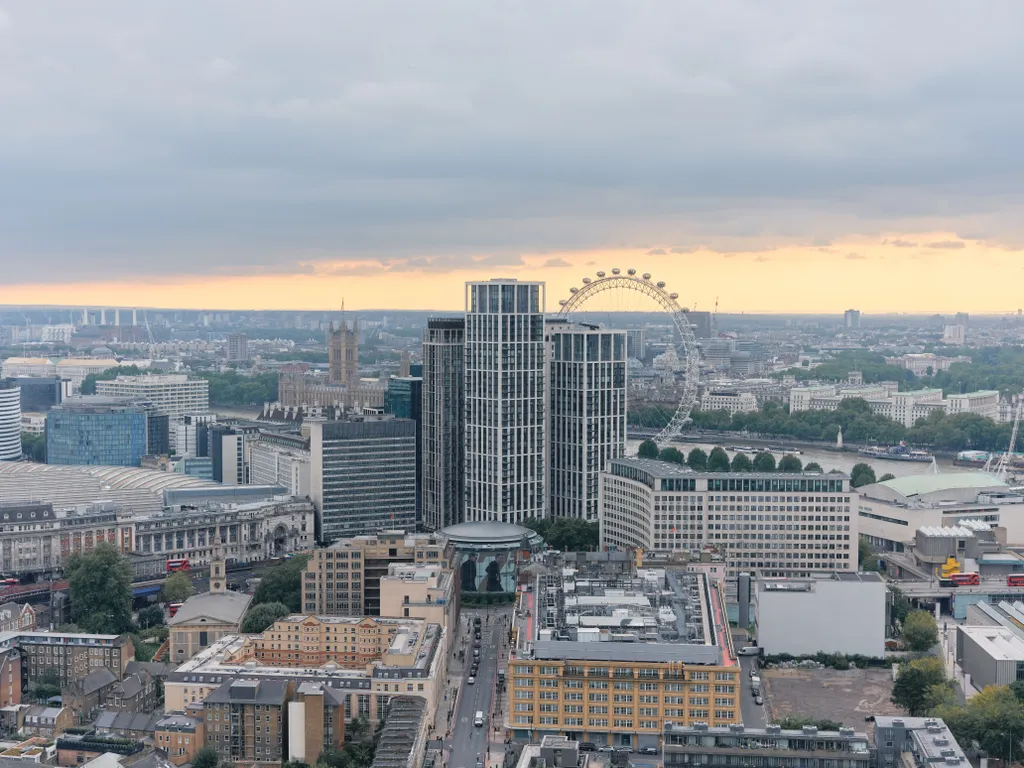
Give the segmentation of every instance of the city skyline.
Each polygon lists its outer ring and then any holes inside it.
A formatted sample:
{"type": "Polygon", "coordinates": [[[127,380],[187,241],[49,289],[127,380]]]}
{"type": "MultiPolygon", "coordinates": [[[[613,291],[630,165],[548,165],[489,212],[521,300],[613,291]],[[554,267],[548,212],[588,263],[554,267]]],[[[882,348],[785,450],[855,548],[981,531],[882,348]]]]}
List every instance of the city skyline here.
{"type": "Polygon", "coordinates": [[[164,0],[143,4],[101,0],[54,17],[43,5],[0,1],[0,108],[13,118],[0,125],[1,304],[101,303],[190,308],[334,309],[344,295],[350,308],[460,309],[463,282],[500,277],[545,281],[555,301],[585,274],[614,267],[648,270],[677,290],[684,305],[730,312],[910,311],[1015,312],[1024,245],[1017,109],[1006,97],[1024,69],[1024,55],[1015,38],[1024,8],[1003,3],[980,15],[970,8],[909,3],[847,6],[799,0],[772,12],[745,0],[653,7],[604,0],[521,12],[458,0],[362,4],[312,0],[293,7],[229,0],[213,15],[164,0]]]}

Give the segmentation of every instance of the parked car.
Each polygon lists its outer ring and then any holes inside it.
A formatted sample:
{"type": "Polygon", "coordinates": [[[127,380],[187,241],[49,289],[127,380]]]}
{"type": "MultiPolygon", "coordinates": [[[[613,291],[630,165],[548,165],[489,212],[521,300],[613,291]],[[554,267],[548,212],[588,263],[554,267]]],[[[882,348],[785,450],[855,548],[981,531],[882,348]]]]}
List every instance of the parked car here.
{"type": "Polygon", "coordinates": [[[655,747],[643,747],[638,750],[638,754],[645,755],[659,755],[659,750],[655,747]]]}
{"type": "Polygon", "coordinates": [[[604,745],[600,747],[599,746],[598,751],[604,753],[610,753],[615,751],[614,747],[610,745],[604,745]]]}
{"type": "Polygon", "coordinates": [[[467,684],[473,685],[475,682],[475,676],[471,675],[470,675],[467,680],[467,684]]]}
{"type": "Polygon", "coordinates": [[[582,741],[578,743],[578,747],[579,751],[584,752],[594,752],[597,748],[595,743],[588,741],[582,741]]]}
{"type": "Polygon", "coordinates": [[[763,698],[760,694],[755,697],[755,704],[759,705],[763,705],[763,698]]]}
{"type": "Polygon", "coordinates": [[[629,754],[633,752],[632,748],[628,746],[619,746],[614,748],[614,752],[624,754],[629,754]]]}

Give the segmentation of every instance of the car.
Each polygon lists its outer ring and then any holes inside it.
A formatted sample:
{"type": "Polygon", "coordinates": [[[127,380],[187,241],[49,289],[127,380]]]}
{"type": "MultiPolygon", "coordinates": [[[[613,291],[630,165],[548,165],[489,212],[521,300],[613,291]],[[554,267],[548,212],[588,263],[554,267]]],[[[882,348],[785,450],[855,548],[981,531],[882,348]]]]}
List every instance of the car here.
{"type": "Polygon", "coordinates": [[[638,754],[645,755],[658,755],[659,753],[658,748],[654,747],[643,747],[638,750],[638,754]]]}
{"type": "Polygon", "coordinates": [[[480,649],[474,649],[473,654],[474,658],[479,658],[480,654],[480,649]]]}
{"type": "Polygon", "coordinates": [[[595,743],[588,741],[582,741],[578,743],[578,750],[582,752],[594,752],[597,748],[595,743]]]}
{"type": "Polygon", "coordinates": [[[873,715],[869,715],[865,717],[865,722],[874,722],[875,720],[875,716],[873,715]]]}
{"type": "Polygon", "coordinates": [[[615,751],[614,747],[610,745],[604,745],[598,748],[598,752],[607,753],[611,753],[615,751]]]}
{"type": "Polygon", "coordinates": [[[478,638],[474,640],[474,647],[476,648],[480,648],[481,646],[481,640],[478,638]]]}
{"type": "Polygon", "coordinates": [[[475,676],[471,675],[470,675],[467,680],[467,684],[473,685],[475,682],[475,676]]]}
{"type": "Polygon", "coordinates": [[[633,752],[632,748],[628,746],[619,746],[614,748],[615,753],[625,754],[629,754],[633,752]]]}
{"type": "Polygon", "coordinates": [[[759,705],[763,705],[763,698],[761,695],[757,695],[756,697],[755,695],[755,704],[759,705]]]}

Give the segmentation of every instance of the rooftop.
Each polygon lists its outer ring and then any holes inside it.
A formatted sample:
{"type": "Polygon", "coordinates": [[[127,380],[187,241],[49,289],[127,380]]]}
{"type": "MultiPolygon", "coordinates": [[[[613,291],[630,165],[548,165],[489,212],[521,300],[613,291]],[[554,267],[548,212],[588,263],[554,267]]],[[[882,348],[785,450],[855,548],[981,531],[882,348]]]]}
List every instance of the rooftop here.
{"type": "Polygon", "coordinates": [[[1024,641],[1017,634],[1002,626],[966,626],[960,625],[957,630],[973,641],[984,651],[995,660],[1008,661],[1024,661],[1024,641]]]}
{"type": "Polygon", "coordinates": [[[1008,484],[995,475],[981,471],[969,471],[967,472],[952,472],[936,474],[925,474],[904,476],[878,483],[904,496],[909,497],[950,490],[959,490],[974,489],[979,490],[999,488],[1009,488],[1008,484]]]}
{"type": "Polygon", "coordinates": [[[212,623],[239,624],[253,598],[253,595],[230,591],[220,593],[202,593],[189,597],[167,624],[172,627],[187,624],[200,623],[205,619],[210,619],[212,623]]]}
{"type": "Polygon", "coordinates": [[[540,541],[540,535],[529,528],[508,523],[480,521],[460,523],[442,529],[440,533],[456,544],[465,543],[506,544],[517,544],[524,539],[540,541]]]}

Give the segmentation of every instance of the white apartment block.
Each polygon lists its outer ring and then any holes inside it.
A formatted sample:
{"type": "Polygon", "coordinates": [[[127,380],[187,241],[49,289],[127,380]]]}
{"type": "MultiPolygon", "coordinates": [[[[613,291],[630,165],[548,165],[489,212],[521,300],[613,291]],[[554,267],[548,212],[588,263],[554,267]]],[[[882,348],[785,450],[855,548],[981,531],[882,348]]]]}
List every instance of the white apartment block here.
{"type": "Polygon", "coordinates": [[[3,361],[0,377],[7,378],[25,376],[56,376],[56,364],[51,360],[46,358],[20,357],[9,357],[3,361]]]}
{"type": "Polygon", "coordinates": [[[519,282],[513,279],[497,279],[466,283],[465,378],[465,482],[466,520],[517,523],[531,517],[546,517],[546,368],[544,329],[544,284],[540,282],[519,282]]]}
{"type": "MultiPolygon", "coordinates": [[[[194,413],[185,415],[171,421],[169,439],[170,448],[179,456],[198,456],[201,438],[207,427],[217,423],[216,413],[194,413]]],[[[204,454],[208,455],[208,447],[204,447],[204,454]]]]}
{"type": "Polygon", "coordinates": [[[598,518],[599,476],[611,460],[626,454],[626,332],[602,329],[598,326],[552,319],[546,325],[549,342],[549,402],[547,432],[549,446],[548,511],[551,516],[579,518],[595,522],[598,518]]]}
{"type": "Polygon", "coordinates": [[[895,383],[885,382],[879,384],[840,388],[834,385],[825,385],[794,388],[790,390],[790,412],[813,410],[836,410],[844,399],[859,398],[866,400],[873,413],[892,419],[909,428],[934,410],[940,410],[948,414],[971,413],[996,420],[1000,418],[999,393],[995,391],[981,391],[944,397],[941,389],[932,388],[902,392],[894,391],[895,383]]]}
{"type": "Polygon", "coordinates": [[[961,346],[965,343],[966,333],[966,326],[959,324],[949,325],[944,327],[944,331],[942,339],[942,343],[957,346],[961,346]]]}
{"type": "Polygon", "coordinates": [[[857,516],[851,509],[855,502],[848,475],[836,473],[699,473],[677,464],[650,459],[622,458],[611,461],[610,470],[601,474],[600,501],[601,545],[652,551],[692,551],[714,547],[725,559],[727,577],[734,577],[741,571],[755,569],[765,576],[807,577],[813,573],[857,570],[857,516]]]}
{"type": "Polygon", "coordinates": [[[209,410],[209,382],[204,379],[191,379],[185,374],[156,374],[135,376],[119,376],[114,380],[96,382],[97,394],[116,397],[142,398],[152,403],[157,412],[168,416],[173,420],[191,413],[201,413],[209,410]]]}
{"type": "Polygon", "coordinates": [[[700,406],[701,411],[725,410],[732,414],[740,412],[754,412],[758,410],[757,398],[750,392],[727,392],[711,390],[706,390],[701,397],[700,406]]]}
{"type": "Polygon", "coordinates": [[[262,433],[256,440],[250,440],[245,443],[245,449],[248,455],[249,483],[254,485],[277,486],[287,488],[290,495],[305,497],[311,495],[311,460],[308,440],[299,436],[269,433],[262,433]]]}

